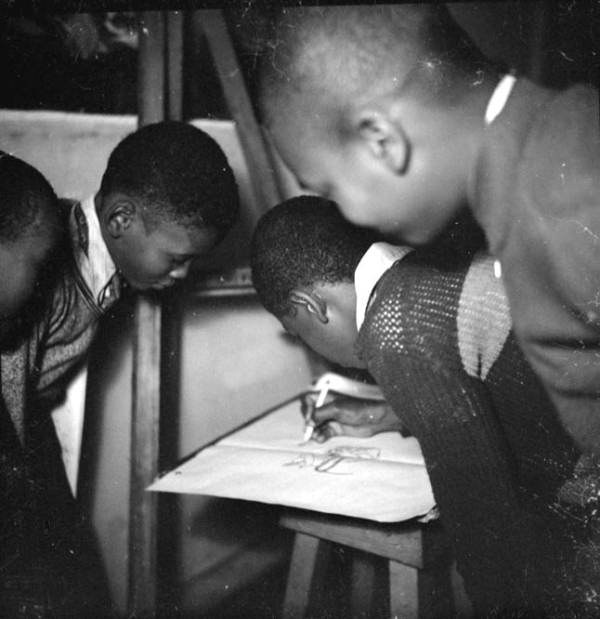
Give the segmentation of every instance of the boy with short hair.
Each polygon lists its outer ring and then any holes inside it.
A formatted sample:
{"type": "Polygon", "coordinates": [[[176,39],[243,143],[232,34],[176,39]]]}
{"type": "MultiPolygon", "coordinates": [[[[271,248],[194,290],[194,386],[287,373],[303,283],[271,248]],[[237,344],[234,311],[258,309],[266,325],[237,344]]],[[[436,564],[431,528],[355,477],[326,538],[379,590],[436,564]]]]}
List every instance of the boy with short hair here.
{"type": "Polygon", "coordinates": [[[484,57],[443,5],[414,5],[285,9],[262,69],[261,104],[264,121],[280,154],[304,186],[339,203],[343,214],[354,223],[372,227],[414,246],[430,242],[467,202],[486,235],[491,254],[496,258],[496,274],[504,279],[517,339],[558,409],[563,423],[582,447],[596,454],[600,452],[600,312],[598,306],[600,247],[600,152],[598,91],[581,84],[559,93],[502,73],[484,57]]]}
{"type": "MultiPolygon", "coordinates": [[[[0,359],[3,399],[11,417],[15,441],[25,447],[21,456],[13,443],[10,454],[32,488],[30,495],[7,480],[10,496],[16,496],[15,514],[22,513],[19,496],[31,501],[30,520],[23,520],[25,534],[14,549],[15,556],[1,564],[8,572],[2,580],[24,583],[17,586],[17,606],[20,592],[30,614],[40,608],[50,616],[105,616],[100,569],[89,541],[87,528],[71,495],[60,459],[60,452],[49,413],[64,392],[67,380],[85,359],[100,317],[119,299],[124,284],[136,290],[161,290],[186,277],[193,259],[210,251],[225,235],[236,218],[238,207],[237,185],[225,154],[210,136],[189,124],[169,121],[146,126],[124,138],[111,153],[98,193],[80,203],[64,204],[70,246],[68,259],[61,270],[50,304],[32,336],[14,351],[4,351],[0,359]],[[32,600],[25,596],[33,590],[32,600]]],[[[13,600],[15,592],[0,590],[0,603],[13,600]]]]}
{"type": "MultiPolygon", "coordinates": [[[[51,298],[58,274],[62,271],[66,257],[66,239],[64,222],[54,190],[40,172],[26,162],[0,151],[0,350],[8,355],[29,339],[35,340],[40,334],[40,326],[47,304],[51,298]]],[[[18,415],[13,416],[5,404],[3,389],[0,395],[0,534],[2,550],[0,561],[0,613],[4,616],[32,616],[40,610],[39,602],[47,593],[39,591],[40,578],[47,567],[37,554],[23,553],[31,542],[31,515],[35,509],[32,489],[37,483],[28,473],[24,460],[24,451],[15,431],[15,425],[21,425],[18,415]],[[27,569],[22,569],[23,561],[28,563],[27,569]]],[[[4,357],[0,364],[7,385],[24,371],[24,366],[9,364],[4,357]]]]}
{"type": "MultiPolygon", "coordinates": [[[[420,442],[444,526],[448,530],[468,592],[478,613],[552,611],[558,616],[584,597],[578,588],[585,588],[561,561],[563,551],[568,559],[584,534],[581,525],[573,541],[563,529],[569,519],[556,516],[557,491],[571,477],[578,453],[564,432],[544,392],[515,343],[502,285],[493,275],[493,260],[484,254],[468,252],[458,257],[443,251],[417,251],[373,241],[373,235],[346,222],[333,203],[313,196],[292,199],[272,209],[259,222],[253,240],[251,257],[253,280],[260,299],[290,333],[299,335],[312,349],[338,364],[369,369],[399,420],[420,442]],[[554,589],[551,583],[564,581],[567,573],[571,590],[554,589]]],[[[352,416],[341,404],[313,411],[317,424],[338,423],[353,425],[352,416]]],[[[395,428],[386,412],[372,407],[362,418],[382,429],[395,428]]]]}
{"type": "Polygon", "coordinates": [[[64,225],[58,209],[58,201],[53,189],[40,172],[24,161],[0,151],[0,349],[16,345],[19,337],[24,337],[36,317],[34,309],[41,309],[44,296],[52,289],[53,275],[61,266],[64,225]]]}
{"type": "Polygon", "coordinates": [[[208,252],[224,237],[236,218],[238,209],[237,185],[226,157],[216,142],[204,132],[186,123],[170,121],[146,126],[124,138],[112,152],[98,192],[80,203],[66,204],[72,257],[55,292],[50,314],[45,321],[45,329],[38,342],[32,342],[15,353],[29,370],[27,384],[3,381],[7,405],[16,417],[23,417],[26,400],[25,391],[33,389],[38,400],[44,400],[51,407],[62,394],[66,380],[84,359],[93,338],[98,320],[119,298],[123,284],[137,290],[161,290],[186,277],[193,259],[208,252]]]}

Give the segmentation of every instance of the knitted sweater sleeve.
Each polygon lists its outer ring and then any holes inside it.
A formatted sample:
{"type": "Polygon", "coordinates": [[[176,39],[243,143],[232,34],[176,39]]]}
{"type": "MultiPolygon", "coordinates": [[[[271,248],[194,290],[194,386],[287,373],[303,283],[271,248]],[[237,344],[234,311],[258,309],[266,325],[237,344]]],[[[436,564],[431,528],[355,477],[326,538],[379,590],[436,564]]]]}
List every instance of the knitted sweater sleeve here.
{"type": "Polygon", "coordinates": [[[377,295],[359,336],[359,350],[395,412],[420,442],[444,526],[450,535],[458,565],[468,592],[478,610],[488,612],[493,609],[522,608],[527,560],[527,525],[520,510],[512,461],[484,384],[462,370],[456,347],[456,319],[457,305],[464,274],[437,271],[412,263],[409,256],[390,270],[378,287],[377,295]]]}

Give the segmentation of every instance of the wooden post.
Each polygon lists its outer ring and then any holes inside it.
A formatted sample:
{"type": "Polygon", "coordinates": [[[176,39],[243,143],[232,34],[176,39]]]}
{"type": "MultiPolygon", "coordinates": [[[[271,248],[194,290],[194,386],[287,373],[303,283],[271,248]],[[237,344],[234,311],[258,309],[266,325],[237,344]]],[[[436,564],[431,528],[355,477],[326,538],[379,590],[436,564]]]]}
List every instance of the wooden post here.
{"type": "Polygon", "coordinates": [[[549,20],[549,9],[546,2],[535,2],[533,5],[533,20],[532,29],[530,37],[529,66],[529,76],[535,81],[542,82],[547,73],[544,60],[545,58],[545,49],[547,41],[547,31],[549,20]]]}
{"type": "Polygon", "coordinates": [[[194,15],[194,27],[201,27],[205,34],[229,110],[236,125],[237,130],[252,184],[253,189],[260,212],[253,214],[255,221],[266,211],[280,201],[281,197],[275,179],[274,170],[250,101],[242,73],[227,28],[222,11],[218,9],[197,11],[194,15]]]}
{"type": "MultiPolygon", "coordinates": [[[[161,414],[169,415],[167,423],[161,424],[159,466],[170,465],[178,459],[180,419],[180,400],[179,379],[181,370],[180,341],[185,302],[181,291],[172,290],[162,295],[161,372],[161,414]]],[[[158,532],[157,547],[157,616],[173,613],[172,609],[179,603],[178,593],[180,584],[178,580],[181,557],[179,538],[181,531],[175,515],[179,512],[180,496],[173,494],[159,493],[156,518],[158,532]]],[[[165,116],[170,120],[182,121],[183,115],[184,22],[184,11],[169,11],[165,13],[166,21],[166,97],[165,116]]]]}
{"type": "MultiPolygon", "coordinates": [[[[156,607],[157,590],[156,573],[157,569],[156,534],[156,494],[144,491],[157,475],[159,448],[161,325],[161,306],[157,301],[149,297],[140,296],[136,304],[134,330],[132,386],[131,457],[130,498],[128,615],[135,618],[154,616],[156,607]]],[[[138,109],[140,126],[164,120],[165,65],[165,39],[163,14],[159,12],[144,12],[139,27],[138,109]]]]}
{"type": "Polygon", "coordinates": [[[183,25],[184,15],[182,11],[170,11],[166,14],[167,22],[167,39],[166,44],[168,95],[167,100],[168,118],[172,120],[181,120],[183,112],[183,25]]]}

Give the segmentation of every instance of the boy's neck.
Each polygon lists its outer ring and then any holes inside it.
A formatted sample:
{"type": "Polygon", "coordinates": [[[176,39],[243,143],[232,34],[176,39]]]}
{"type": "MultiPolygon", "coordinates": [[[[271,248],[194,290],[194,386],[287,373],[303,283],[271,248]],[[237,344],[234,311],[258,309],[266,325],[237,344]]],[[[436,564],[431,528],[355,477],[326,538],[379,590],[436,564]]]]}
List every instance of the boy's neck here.
{"type": "Polygon", "coordinates": [[[463,103],[457,111],[455,118],[458,130],[463,132],[464,136],[462,159],[464,163],[464,200],[469,203],[473,192],[475,172],[483,144],[486,126],[485,117],[487,107],[499,81],[499,77],[490,75],[479,85],[468,91],[463,103]]]}
{"type": "Polygon", "coordinates": [[[467,86],[463,96],[455,104],[424,104],[419,100],[405,101],[402,105],[402,121],[408,129],[416,149],[420,148],[427,159],[431,158],[434,166],[445,166],[444,171],[448,185],[446,191],[449,200],[458,207],[467,202],[470,194],[473,170],[478,159],[483,142],[485,129],[485,110],[498,81],[498,76],[488,74],[476,85],[467,86]]]}
{"type": "Polygon", "coordinates": [[[471,123],[472,148],[469,159],[469,164],[467,169],[466,190],[466,200],[469,204],[473,203],[477,165],[483,145],[484,138],[487,125],[485,117],[490,100],[494,93],[500,81],[501,76],[493,80],[489,80],[482,89],[473,95],[471,105],[472,115],[470,125],[471,123]]]}

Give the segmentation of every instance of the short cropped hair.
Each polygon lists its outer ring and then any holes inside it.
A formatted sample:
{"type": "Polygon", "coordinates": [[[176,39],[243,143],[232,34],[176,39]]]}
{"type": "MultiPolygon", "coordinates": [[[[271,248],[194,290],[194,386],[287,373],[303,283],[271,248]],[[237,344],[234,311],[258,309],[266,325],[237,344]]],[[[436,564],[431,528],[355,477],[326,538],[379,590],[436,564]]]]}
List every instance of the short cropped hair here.
{"type": "Polygon", "coordinates": [[[433,4],[346,6],[282,8],[274,23],[262,57],[260,72],[259,101],[262,122],[269,127],[279,110],[295,103],[293,99],[309,91],[337,113],[347,108],[353,100],[382,93],[408,93],[430,102],[458,102],[464,89],[459,87],[474,81],[472,76],[480,76],[492,66],[468,36],[454,20],[445,6],[433,4]]]}
{"type": "Polygon", "coordinates": [[[353,225],[344,219],[334,202],[316,196],[303,196],[290,199],[272,208],[258,221],[251,244],[251,264],[253,283],[261,302],[268,311],[278,317],[286,315],[293,309],[288,299],[293,288],[302,287],[310,288],[319,283],[333,283],[352,282],[355,270],[362,257],[375,239],[373,232],[353,225]]]}
{"type": "Polygon", "coordinates": [[[46,227],[51,226],[57,230],[61,229],[57,196],[50,184],[38,170],[23,160],[0,151],[0,242],[14,242],[26,236],[33,236],[44,231],[46,227]]]}
{"type": "Polygon", "coordinates": [[[162,222],[169,221],[201,229],[214,229],[220,239],[227,233],[235,220],[239,207],[238,189],[232,170],[224,153],[216,141],[203,131],[187,123],[174,121],[166,121],[145,126],[124,138],[111,153],[101,184],[100,191],[103,196],[117,191],[139,199],[147,210],[149,225],[155,227],[162,222]]]}

